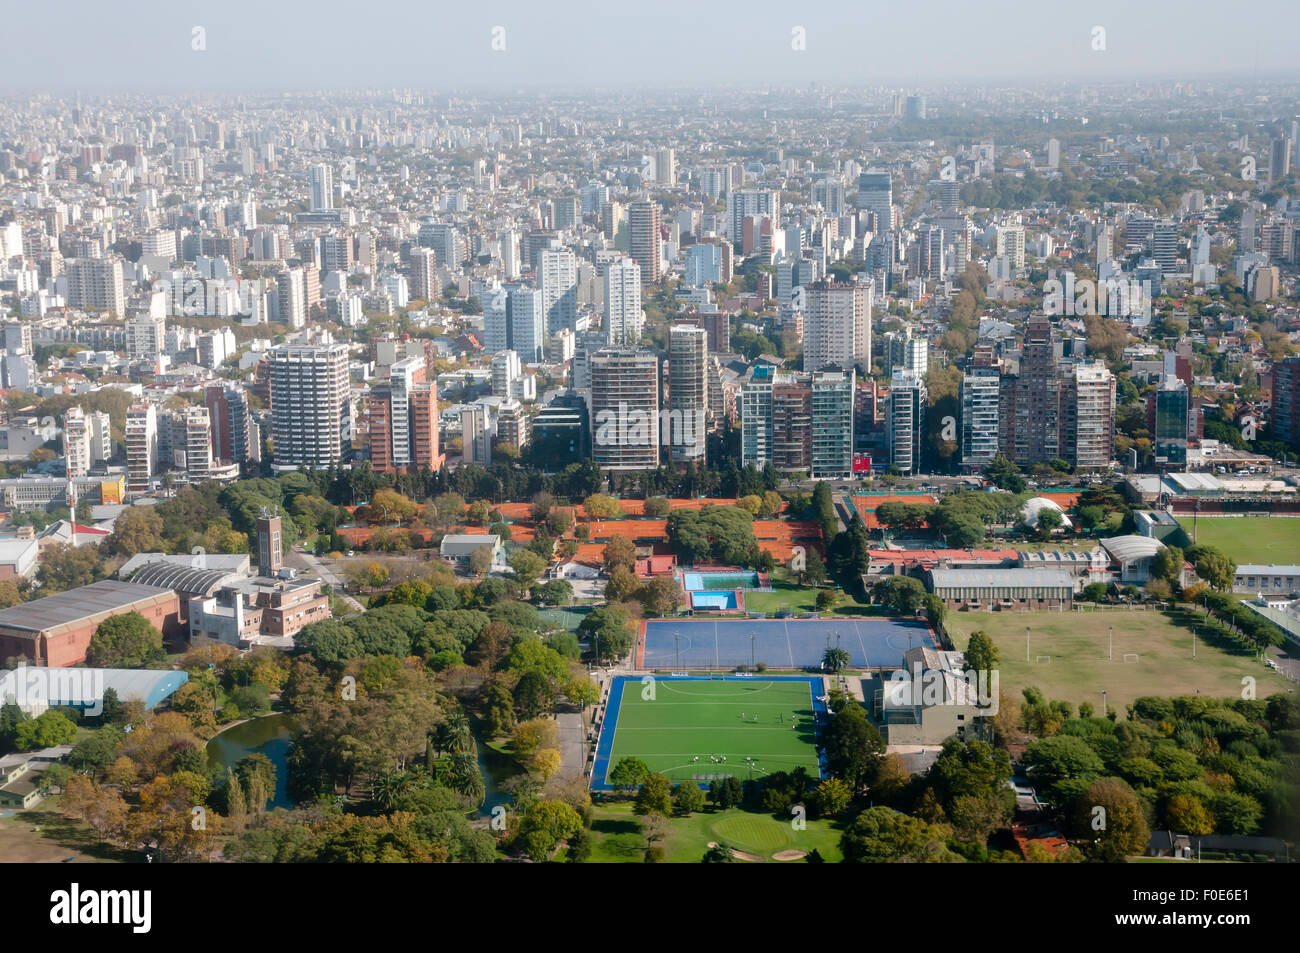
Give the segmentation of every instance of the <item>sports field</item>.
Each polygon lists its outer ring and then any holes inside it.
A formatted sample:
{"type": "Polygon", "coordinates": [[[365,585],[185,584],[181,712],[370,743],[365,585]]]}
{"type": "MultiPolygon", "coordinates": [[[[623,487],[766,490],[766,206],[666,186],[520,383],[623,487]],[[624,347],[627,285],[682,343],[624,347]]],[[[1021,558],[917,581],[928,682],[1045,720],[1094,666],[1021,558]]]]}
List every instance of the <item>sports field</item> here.
{"type": "Polygon", "coordinates": [[[1208,695],[1218,697],[1241,697],[1243,676],[1254,677],[1259,699],[1295,686],[1235,645],[1208,643],[1203,633],[1196,641],[1196,658],[1192,659],[1192,631],[1187,625],[1193,617],[1180,611],[1172,616],[1156,610],[1106,610],[1065,612],[948,613],[946,625],[959,651],[964,649],[971,633],[981,629],[991,635],[1000,652],[999,687],[1020,702],[1022,689],[1032,685],[1042,690],[1049,699],[1091,703],[1100,715],[1103,689],[1107,692],[1107,703],[1123,713],[1125,705],[1142,696],[1208,695]],[[1110,661],[1110,626],[1114,627],[1114,659],[1110,661]],[[1026,663],[1026,626],[1029,630],[1030,662],[1026,663]]]}
{"type": "Polygon", "coordinates": [[[803,766],[814,778],[821,775],[815,741],[817,721],[825,717],[825,706],[814,698],[823,692],[821,678],[672,678],[646,679],[619,677],[613,685],[593,772],[593,790],[610,790],[608,771],[624,757],[638,757],[654,772],[666,774],[675,781],[694,779],[706,787],[710,780],[731,775],[743,780],[803,766]]]}
{"type": "Polygon", "coordinates": [[[938,647],[929,625],[911,620],[879,617],[841,617],[813,620],[751,620],[669,619],[648,621],[636,655],[638,668],[678,671],[690,669],[728,669],[762,663],[771,668],[818,669],[827,647],[841,647],[850,654],[852,668],[900,668],[904,653],[915,646],[938,647]]]}
{"type": "MultiPolygon", "coordinates": [[[[1200,517],[1195,520],[1196,541],[1201,544],[1214,546],[1224,551],[1239,564],[1264,564],[1293,565],[1300,561],[1300,518],[1274,517],[1200,517]]],[[[1179,521],[1190,541],[1193,535],[1193,519],[1184,515],[1179,521]]]]}

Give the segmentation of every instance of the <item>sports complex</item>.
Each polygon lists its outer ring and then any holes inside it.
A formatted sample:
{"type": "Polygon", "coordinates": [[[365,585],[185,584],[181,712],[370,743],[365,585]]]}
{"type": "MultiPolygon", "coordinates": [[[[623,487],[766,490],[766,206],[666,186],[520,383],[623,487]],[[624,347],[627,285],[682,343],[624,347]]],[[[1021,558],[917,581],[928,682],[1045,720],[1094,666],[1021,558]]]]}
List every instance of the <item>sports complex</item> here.
{"type": "Polygon", "coordinates": [[[731,776],[743,781],[781,771],[804,769],[815,779],[823,774],[815,741],[827,715],[821,677],[682,676],[658,677],[618,676],[612,683],[591,777],[593,791],[613,791],[607,775],[621,759],[632,756],[643,761],[652,772],[661,773],[678,782],[693,780],[705,787],[714,780],[731,776]]]}
{"type": "Polygon", "coordinates": [[[645,621],[636,649],[636,668],[675,671],[685,669],[730,669],[761,664],[772,669],[819,669],[826,648],[837,647],[847,651],[851,659],[850,667],[861,669],[901,668],[904,653],[912,647],[939,647],[931,628],[923,622],[890,618],[794,619],[673,619],[645,621]]]}

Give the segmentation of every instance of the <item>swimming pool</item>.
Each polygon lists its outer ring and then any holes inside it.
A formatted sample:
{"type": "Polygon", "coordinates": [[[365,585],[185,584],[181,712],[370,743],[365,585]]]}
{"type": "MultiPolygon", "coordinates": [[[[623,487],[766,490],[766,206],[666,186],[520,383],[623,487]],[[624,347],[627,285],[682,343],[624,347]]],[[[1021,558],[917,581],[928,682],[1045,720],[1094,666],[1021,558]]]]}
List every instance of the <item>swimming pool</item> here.
{"type": "Polygon", "coordinates": [[[719,590],[717,591],[690,591],[690,601],[692,610],[716,611],[737,610],[743,608],[743,597],[738,590],[719,590]]]}
{"type": "Polygon", "coordinates": [[[691,592],[762,588],[759,573],[754,571],[725,572],[692,571],[683,573],[683,588],[691,592]]]}

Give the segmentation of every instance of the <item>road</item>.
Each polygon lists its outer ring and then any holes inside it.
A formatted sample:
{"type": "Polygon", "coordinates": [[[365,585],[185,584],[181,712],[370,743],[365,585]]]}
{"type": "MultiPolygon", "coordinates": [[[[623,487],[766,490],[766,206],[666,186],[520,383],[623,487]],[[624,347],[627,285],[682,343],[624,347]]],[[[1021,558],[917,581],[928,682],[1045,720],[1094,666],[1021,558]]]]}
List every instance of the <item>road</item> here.
{"type": "Polygon", "coordinates": [[[298,568],[318,576],[333,589],[335,597],[346,604],[354,611],[358,613],[364,612],[364,607],[354,598],[344,593],[345,582],[335,573],[329,569],[313,555],[297,549],[293,549],[286,555],[285,563],[298,563],[292,568],[298,568]]]}

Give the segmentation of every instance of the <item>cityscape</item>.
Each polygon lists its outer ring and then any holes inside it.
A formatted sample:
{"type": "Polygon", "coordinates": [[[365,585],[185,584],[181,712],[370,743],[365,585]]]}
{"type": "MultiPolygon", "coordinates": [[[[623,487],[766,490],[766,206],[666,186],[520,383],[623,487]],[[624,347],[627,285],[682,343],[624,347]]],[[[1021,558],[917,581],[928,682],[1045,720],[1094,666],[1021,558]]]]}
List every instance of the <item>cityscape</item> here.
{"type": "MultiPolygon", "coordinates": [[[[321,863],[853,863],[1218,865],[1219,887],[1237,887],[1239,863],[1291,863],[1300,824],[1300,79],[1269,43],[1228,49],[1201,70],[1134,57],[1124,24],[1071,26],[1061,77],[959,67],[847,78],[841,53],[819,60],[820,22],[737,35],[735,46],[770,58],[771,78],[710,62],[601,84],[578,62],[536,76],[539,41],[565,60],[557,26],[474,26],[482,57],[503,56],[499,76],[473,56],[461,11],[440,34],[455,81],[419,78],[399,37],[370,82],[293,51],[252,80],[238,56],[228,84],[208,74],[229,34],[214,21],[176,34],[204,66],[176,83],[78,71],[42,90],[29,51],[16,54],[0,99],[0,861],[107,865],[321,863]]],[[[660,50],[676,19],[578,13],[660,50]]],[[[105,923],[94,907],[65,876],[51,923],[105,923]]],[[[1169,897],[1118,892],[1106,918],[1169,910],[1169,897]]],[[[1204,923],[1251,925],[1250,915],[1219,902],[1204,923]]]]}

